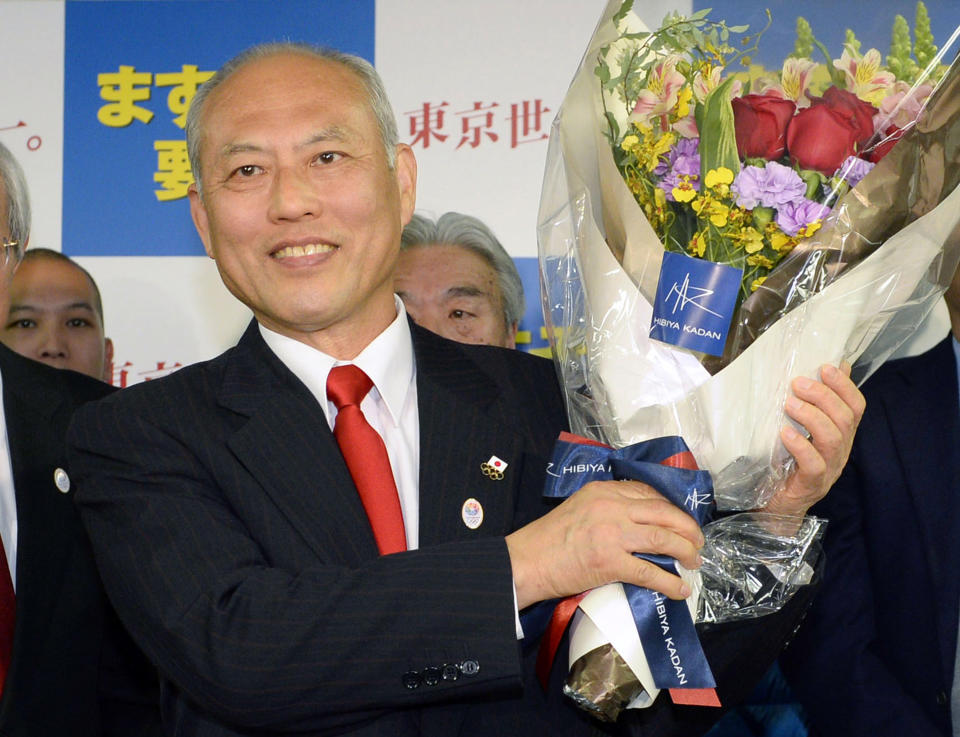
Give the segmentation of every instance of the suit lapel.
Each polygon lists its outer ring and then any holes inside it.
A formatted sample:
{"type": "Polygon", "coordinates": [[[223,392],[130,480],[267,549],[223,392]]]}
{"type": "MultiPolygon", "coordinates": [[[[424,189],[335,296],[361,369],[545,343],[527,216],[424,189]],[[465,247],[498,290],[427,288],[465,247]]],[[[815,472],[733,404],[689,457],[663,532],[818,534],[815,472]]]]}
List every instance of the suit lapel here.
{"type": "Polygon", "coordinates": [[[920,525],[923,548],[935,586],[943,666],[949,682],[952,677],[960,600],[960,537],[956,533],[960,519],[960,475],[958,465],[960,454],[960,403],[958,399],[957,369],[950,338],[921,358],[906,364],[899,373],[907,387],[904,391],[890,391],[882,399],[890,419],[891,429],[920,525]]]}
{"type": "Polygon", "coordinates": [[[480,536],[503,535],[512,529],[516,496],[523,467],[523,442],[511,429],[509,418],[503,417],[498,386],[475,363],[449,343],[412,326],[417,364],[417,380],[420,432],[420,545],[425,546],[480,536]],[[502,479],[484,472],[482,466],[494,455],[507,463],[502,479]],[[472,529],[467,520],[477,520],[476,508],[465,511],[464,504],[471,499],[478,501],[483,523],[472,529]]]}
{"type": "Polygon", "coordinates": [[[48,618],[57,610],[57,600],[65,567],[62,562],[64,556],[72,553],[78,526],[72,500],[73,490],[66,494],[58,490],[54,482],[54,469],[67,467],[65,449],[62,439],[66,420],[60,415],[70,409],[61,394],[52,395],[36,383],[35,374],[23,370],[22,360],[3,349],[0,353],[0,367],[3,383],[4,416],[9,442],[18,520],[17,563],[17,617],[31,623],[29,629],[19,625],[15,631],[13,671],[18,666],[17,653],[23,651],[25,633],[46,631],[48,618]]]}
{"type": "Polygon", "coordinates": [[[219,397],[221,405],[249,418],[234,434],[228,444],[239,462],[247,469],[320,559],[347,565],[356,565],[377,555],[377,548],[365,513],[336,442],[316,401],[307,389],[262,341],[257,324],[252,322],[239,344],[225,374],[219,397]]]}

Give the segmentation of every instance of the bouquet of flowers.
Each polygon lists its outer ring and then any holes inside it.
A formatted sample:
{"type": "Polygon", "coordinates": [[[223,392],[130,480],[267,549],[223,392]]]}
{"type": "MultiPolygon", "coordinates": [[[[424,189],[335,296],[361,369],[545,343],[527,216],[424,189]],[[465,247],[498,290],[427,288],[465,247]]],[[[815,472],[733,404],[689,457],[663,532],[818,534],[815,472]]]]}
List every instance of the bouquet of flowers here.
{"type": "MultiPolygon", "coordinates": [[[[760,510],[791,471],[791,460],[778,440],[791,378],[815,374],[820,365],[848,360],[861,382],[899,347],[935,305],[960,262],[960,69],[947,54],[960,32],[936,50],[922,4],[918,8],[913,45],[904,19],[894,22],[892,49],[885,61],[875,48],[863,52],[850,31],[840,55],[831,55],[799,19],[796,48],[776,73],[750,64],[760,33],[709,18],[709,11],[667,17],[659,30],[649,32],[631,12],[632,0],[610,0],[554,125],[547,161],[538,227],[544,307],[574,432],[618,449],[663,436],[681,436],[701,467],[710,472],[717,506],[721,510],[760,510]]],[[[690,605],[694,617],[716,621],[770,611],[779,604],[758,593],[756,562],[766,560],[782,581],[801,582],[804,556],[818,533],[807,522],[796,535],[767,534],[750,519],[737,515],[708,524],[700,605],[690,605]]],[[[632,623],[615,585],[590,592],[577,615],[591,645],[611,642],[644,692],[626,698],[641,706],[656,695],[634,627],[632,644],[623,641],[632,623]]],[[[614,691],[624,679],[610,675],[596,692],[614,691]]],[[[571,662],[589,649],[579,644],[571,647],[571,662]]]]}

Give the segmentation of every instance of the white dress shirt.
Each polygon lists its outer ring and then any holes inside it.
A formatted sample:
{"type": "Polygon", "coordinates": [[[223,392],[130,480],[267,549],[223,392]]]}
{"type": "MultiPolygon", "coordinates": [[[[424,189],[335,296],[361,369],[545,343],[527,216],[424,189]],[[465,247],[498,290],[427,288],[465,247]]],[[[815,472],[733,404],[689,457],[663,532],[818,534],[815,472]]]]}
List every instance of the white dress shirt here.
{"type": "Polygon", "coordinates": [[[16,592],[16,562],[18,533],[17,512],[10,449],[2,399],[2,378],[0,378],[0,535],[14,589],[16,592]]]}
{"type": "Polygon", "coordinates": [[[414,355],[408,322],[402,302],[396,296],[397,318],[355,358],[348,362],[340,361],[295,339],[284,336],[259,325],[262,337],[273,352],[309,389],[323,410],[329,426],[333,429],[337,412],[335,405],[327,399],[326,386],[328,374],[334,366],[352,363],[364,371],[373,383],[373,387],[361,403],[361,409],[368,423],[379,433],[385,444],[398,491],[408,551],[418,548],[419,497],[418,492],[419,466],[419,423],[414,355]]]}

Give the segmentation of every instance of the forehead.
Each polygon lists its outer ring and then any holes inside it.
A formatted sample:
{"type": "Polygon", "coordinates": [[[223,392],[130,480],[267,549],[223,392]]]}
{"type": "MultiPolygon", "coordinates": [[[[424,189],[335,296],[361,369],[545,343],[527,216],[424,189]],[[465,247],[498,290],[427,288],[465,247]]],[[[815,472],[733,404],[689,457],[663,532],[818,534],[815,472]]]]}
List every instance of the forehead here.
{"type": "Polygon", "coordinates": [[[305,118],[314,118],[318,127],[334,125],[351,129],[357,133],[366,134],[377,125],[363,82],[352,70],[337,62],[295,52],[282,52],[248,62],[237,69],[211,93],[204,105],[201,123],[204,137],[221,142],[239,136],[266,133],[276,134],[292,128],[293,121],[299,122],[305,118]]]}
{"type": "Polygon", "coordinates": [[[495,293],[499,291],[495,271],[486,258],[469,248],[451,244],[418,245],[401,251],[397,272],[398,279],[418,279],[418,286],[434,285],[438,290],[445,290],[453,286],[476,286],[495,293]],[[430,274],[428,278],[422,275],[430,274]]]}
{"type": "Polygon", "coordinates": [[[87,301],[93,306],[95,299],[94,289],[88,277],[78,268],[71,263],[51,258],[36,258],[23,261],[15,272],[12,287],[15,298],[19,300],[52,298],[62,295],[69,295],[75,301],[87,301]]]}

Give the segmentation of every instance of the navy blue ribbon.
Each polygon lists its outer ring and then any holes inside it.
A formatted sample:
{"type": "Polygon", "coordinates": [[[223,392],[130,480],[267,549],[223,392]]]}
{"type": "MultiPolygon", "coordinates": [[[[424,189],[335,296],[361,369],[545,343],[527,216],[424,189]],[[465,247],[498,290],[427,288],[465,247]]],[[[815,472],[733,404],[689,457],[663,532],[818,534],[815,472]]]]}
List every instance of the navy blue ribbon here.
{"type": "MultiPolygon", "coordinates": [[[[710,520],[715,509],[712,481],[709,472],[663,464],[686,454],[692,459],[682,438],[670,435],[619,449],[562,440],[557,441],[547,473],[545,497],[566,498],[590,481],[611,480],[636,480],[650,485],[673,503],[689,512],[701,526],[710,520]]],[[[715,682],[701,647],[686,602],[668,599],[658,592],[628,584],[623,585],[655,684],[659,688],[715,688],[715,682]]],[[[636,554],[672,573],[677,573],[676,561],[665,556],[636,554]]]]}

